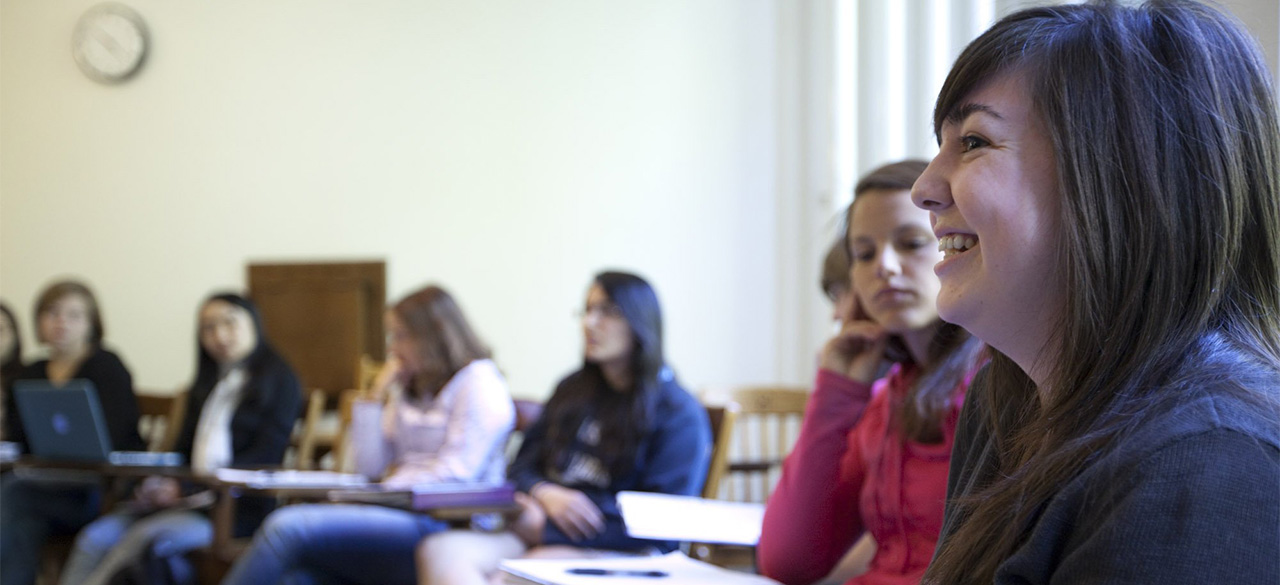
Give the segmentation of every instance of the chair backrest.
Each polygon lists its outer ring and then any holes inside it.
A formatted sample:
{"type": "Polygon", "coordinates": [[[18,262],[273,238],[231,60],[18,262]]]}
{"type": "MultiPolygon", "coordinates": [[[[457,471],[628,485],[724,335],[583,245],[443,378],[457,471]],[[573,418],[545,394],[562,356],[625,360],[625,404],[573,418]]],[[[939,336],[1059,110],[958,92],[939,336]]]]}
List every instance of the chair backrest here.
{"type": "Polygon", "coordinates": [[[732,446],[726,455],[727,460],[723,467],[723,476],[719,478],[717,492],[707,497],[737,501],[765,503],[780,475],[782,463],[797,439],[809,396],[808,388],[784,386],[752,386],[729,391],[728,398],[739,407],[732,433],[732,446]]]}
{"type": "Polygon", "coordinates": [[[728,458],[737,417],[740,408],[736,402],[730,402],[722,406],[706,406],[712,432],[713,444],[709,467],[702,495],[705,498],[714,498],[718,496],[722,479],[727,471],[728,463],[728,458]]]}
{"type": "Polygon", "coordinates": [[[326,418],[328,399],[328,393],[321,389],[308,390],[306,408],[294,437],[295,456],[293,465],[296,469],[305,470],[318,468],[318,460],[326,447],[331,446],[333,430],[324,428],[332,425],[327,424],[326,418]]]}
{"type": "Polygon", "coordinates": [[[359,358],[356,370],[355,389],[368,391],[372,389],[374,383],[385,362],[374,359],[369,354],[364,354],[359,358]]]}
{"type": "Polygon", "coordinates": [[[164,451],[171,450],[176,442],[177,436],[183,423],[187,399],[187,391],[170,394],[163,394],[156,392],[138,391],[136,395],[139,412],[139,430],[151,451],[164,451]]]}

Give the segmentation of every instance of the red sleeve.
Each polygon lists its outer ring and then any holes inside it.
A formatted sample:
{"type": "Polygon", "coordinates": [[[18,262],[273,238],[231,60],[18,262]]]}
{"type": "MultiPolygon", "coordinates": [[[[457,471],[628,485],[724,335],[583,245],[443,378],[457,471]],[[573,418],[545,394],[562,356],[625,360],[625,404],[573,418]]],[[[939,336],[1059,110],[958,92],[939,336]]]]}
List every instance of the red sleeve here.
{"type": "Polygon", "coordinates": [[[760,573],[788,585],[808,585],[826,576],[865,529],[856,508],[865,468],[856,449],[850,449],[849,435],[864,413],[872,397],[872,386],[860,383],[826,370],[819,370],[796,445],[784,463],[780,480],[766,506],[761,537],[757,549],[757,562],[760,573]]]}

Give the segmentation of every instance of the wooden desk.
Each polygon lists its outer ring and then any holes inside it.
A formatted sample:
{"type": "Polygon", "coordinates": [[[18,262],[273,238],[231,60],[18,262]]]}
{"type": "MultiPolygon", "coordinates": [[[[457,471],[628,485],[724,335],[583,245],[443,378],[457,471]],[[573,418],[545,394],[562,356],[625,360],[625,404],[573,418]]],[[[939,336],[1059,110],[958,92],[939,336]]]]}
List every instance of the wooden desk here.
{"type": "Polygon", "coordinates": [[[192,473],[188,466],[120,466],[102,462],[52,461],[26,455],[8,464],[9,470],[18,473],[28,470],[32,471],[43,470],[98,477],[103,488],[104,492],[100,508],[103,513],[109,511],[119,500],[126,482],[152,476],[172,477],[181,481],[193,481],[200,483],[202,479],[192,473]]]}
{"type": "MultiPolygon", "coordinates": [[[[210,486],[218,493],[212,516],[214,532],[212,550],[219,560],[230,563],[245,549],[246,543],[237,541],[232,537],[236,499],[243,495],[256,495],[304,502],[331,503],[330,495],[336,492],[348,492],[365,488],[374,493],[388,494],[374,483],[364,487],[347,485],[333,485],[309,487],[283,486],[262,486],[241,482],[215,481],[210,486]]],[[[446,506],[414,508],[402,508],[418,513],[426,514],[446,522],[458,522],[469,521],[473,515],[497,513],[508,516],[518,512],[520,508],[513,501],[499,505],[473,506],[446,506]]],[[[369,505],[383,505],[387,504],[344,501],[338,503],[369,505]]]]}

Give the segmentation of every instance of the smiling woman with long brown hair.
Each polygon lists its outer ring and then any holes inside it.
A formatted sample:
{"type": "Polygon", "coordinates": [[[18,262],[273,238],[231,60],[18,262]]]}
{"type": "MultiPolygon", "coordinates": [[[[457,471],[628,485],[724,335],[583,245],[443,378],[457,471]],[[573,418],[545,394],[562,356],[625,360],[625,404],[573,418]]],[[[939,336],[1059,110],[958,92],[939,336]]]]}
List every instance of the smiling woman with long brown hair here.
{"type": "Polygon", "coordinates": [[[964,326],[995,349],[991,369],[975,386],[962,418],[952,462],[950,505],[939,550],[924,581],[931,583],[1280,583],[1280,208],[1280,127],[1272,80],[1256,43],[1236,20],[1194,1],[1153,1],[1137,7],[1108,2],[1029,9],[1004,18],[965,49],[945,82],[934,114],[941,150],[913,189],[915,203],[932,214],[947,256],[935,269],[942,282],[938,305],[943,318],[964,326]]]}

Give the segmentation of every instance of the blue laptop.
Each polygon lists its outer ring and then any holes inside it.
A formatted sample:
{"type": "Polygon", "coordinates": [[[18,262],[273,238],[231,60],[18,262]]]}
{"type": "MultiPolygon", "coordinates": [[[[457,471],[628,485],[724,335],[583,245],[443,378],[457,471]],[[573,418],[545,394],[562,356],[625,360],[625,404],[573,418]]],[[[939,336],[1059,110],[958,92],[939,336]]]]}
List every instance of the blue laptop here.
{"type": "Polygon", "coordinates": [[[38,458],[53,461],[72,461],[132,465],[163,466],[182,465],[183,459],[178,453],[155,453],[135,451],[113,451],[96,389],[90,380],[74,379],[61,386],[56,386],[47,380],[17,380],[14,384],[14,398],[25,431],[30,452],[38,458]]]}

